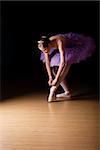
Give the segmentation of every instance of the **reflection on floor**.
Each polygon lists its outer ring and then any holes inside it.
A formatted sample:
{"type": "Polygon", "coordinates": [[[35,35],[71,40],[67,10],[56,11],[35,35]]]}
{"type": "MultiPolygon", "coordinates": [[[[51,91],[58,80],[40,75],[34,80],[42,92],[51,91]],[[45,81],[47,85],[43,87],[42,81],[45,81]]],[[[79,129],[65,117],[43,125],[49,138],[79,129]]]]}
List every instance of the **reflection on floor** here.
{"type": "Polygon", "coordinates": [[[96,95],[82,92],[77,91],[73,93],[73,96],[71,100],[61,99],[51,103],[47,103],[47,92],[41,92],[37,91],[39,92],[33,92],[30,94],[14,97],[12,99],[8,99],[0,102],[0,150],[98,150],[98,102],[96,96],[96,95]]]}

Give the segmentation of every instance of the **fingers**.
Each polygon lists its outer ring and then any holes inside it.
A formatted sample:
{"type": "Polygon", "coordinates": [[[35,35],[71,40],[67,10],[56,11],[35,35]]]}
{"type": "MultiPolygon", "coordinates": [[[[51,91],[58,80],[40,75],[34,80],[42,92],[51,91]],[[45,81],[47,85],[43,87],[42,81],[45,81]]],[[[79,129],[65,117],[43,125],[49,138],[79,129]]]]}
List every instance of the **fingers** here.
{"type": "Polygon", "coordinates": [[[48,81],[49,86],[53,85],[52,84],[52,81],[48,81]]]}

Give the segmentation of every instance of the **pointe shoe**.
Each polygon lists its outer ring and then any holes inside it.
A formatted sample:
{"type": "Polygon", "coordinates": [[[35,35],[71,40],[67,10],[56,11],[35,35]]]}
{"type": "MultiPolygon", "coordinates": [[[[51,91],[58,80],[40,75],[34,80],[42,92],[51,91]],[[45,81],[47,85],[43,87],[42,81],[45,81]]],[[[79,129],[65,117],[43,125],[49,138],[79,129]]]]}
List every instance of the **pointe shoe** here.
{"type": "Polygon", "coordinates": [[[57,93],[56,98],[71,98],[71,94],[68,92],[63,92],[65,93],[58,94],[57,93]]]}
{"type": "Polygon", "coordinates": [[[55,90],[56,90],[56,87],[54,86],[52,86],[50,90],[50,93],[48,98],[48,102],[52,102],[55,90]]]}

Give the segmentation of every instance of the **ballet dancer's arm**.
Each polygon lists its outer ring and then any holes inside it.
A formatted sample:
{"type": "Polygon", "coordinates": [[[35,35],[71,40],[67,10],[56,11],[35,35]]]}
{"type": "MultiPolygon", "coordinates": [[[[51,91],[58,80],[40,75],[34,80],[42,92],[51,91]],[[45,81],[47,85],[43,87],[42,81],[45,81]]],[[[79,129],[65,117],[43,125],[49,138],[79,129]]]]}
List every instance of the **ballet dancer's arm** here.
{"type": "Polygon", "coordinates": [[[65,56],[63,43],[60,39],[56,41],[58,42],[57,43],[60,54],[60,62],[58,70],[54,80],[52,82],[52,86],[56,84],[64,67],[65,65],[65,58],[64,54],[65,56]]]}
{"type": "Polygon", "coordinates": [[[49,79],[48,84],[51,85],[53,79],[52,78],[51,70],[50,65],[50,63],[49,54],[44,52],[45,60],[46,67],[49,79]]]}

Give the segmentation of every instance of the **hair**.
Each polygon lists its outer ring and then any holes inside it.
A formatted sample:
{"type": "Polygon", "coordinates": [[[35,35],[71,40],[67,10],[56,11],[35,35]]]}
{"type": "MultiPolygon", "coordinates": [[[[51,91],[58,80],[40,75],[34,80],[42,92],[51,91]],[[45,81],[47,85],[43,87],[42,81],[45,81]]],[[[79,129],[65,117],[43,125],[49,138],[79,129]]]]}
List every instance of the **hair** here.
{"type": "Polygon", "coordinates": [[[49,46],[47,45],[51,42],[47,36],[41,36],[40,41],[43,41],[43,47],[45,48],[49,46]]]}

